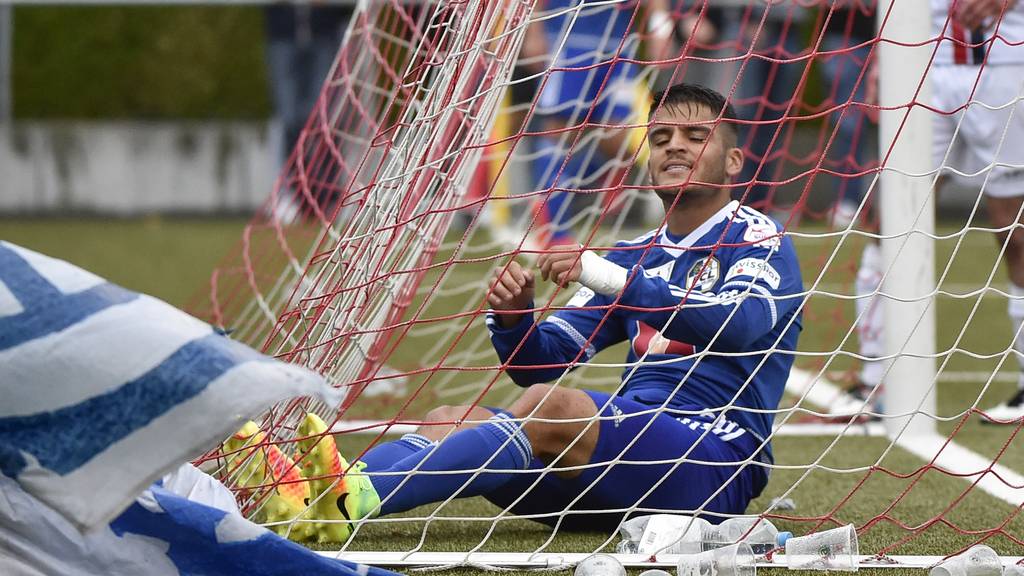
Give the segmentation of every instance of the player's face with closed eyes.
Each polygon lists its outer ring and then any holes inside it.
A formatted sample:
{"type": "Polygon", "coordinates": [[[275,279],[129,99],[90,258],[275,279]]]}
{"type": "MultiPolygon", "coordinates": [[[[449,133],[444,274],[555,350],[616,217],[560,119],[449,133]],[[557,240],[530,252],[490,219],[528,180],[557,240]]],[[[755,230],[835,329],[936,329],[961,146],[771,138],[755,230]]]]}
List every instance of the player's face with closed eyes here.
{"type": "Polygon", "coordinates": [[[729,189],[724,187],[742,168],[742,153],[735,145],[734,127],[723,124],[716,125],[717,113],[700,104],[668,104],[659,109],[652,118],[652,123],[648,136],[650,149],[649,170],[652,183],[657,186],[680,185],[676,188],[656,190],[660,197],[670,199],[683,190],[680,202],[684,202],[688,195],[707,197],[718,194],[729,195],[729,189]]]}

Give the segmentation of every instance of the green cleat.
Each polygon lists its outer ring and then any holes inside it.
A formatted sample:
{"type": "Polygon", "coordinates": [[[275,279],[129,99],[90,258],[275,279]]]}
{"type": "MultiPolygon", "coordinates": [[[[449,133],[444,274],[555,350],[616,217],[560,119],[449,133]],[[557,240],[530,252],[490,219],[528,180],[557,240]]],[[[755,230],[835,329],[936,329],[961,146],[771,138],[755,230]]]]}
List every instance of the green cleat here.
{"type": "Polygon", "coordinates": [[[313,523],[317,542],[345,542],[351,535],[351,522],[376,514],[380,500],[368,477],[361,473],[366,464],[358,461],[347,474],[348,462],[338,453],[335,441],[324,421],[315,414],[309,412],[298,429],[299,435],[305,438],[298,441],[303,474],[310,485],[310,518],[323,521],[313,523]]]}

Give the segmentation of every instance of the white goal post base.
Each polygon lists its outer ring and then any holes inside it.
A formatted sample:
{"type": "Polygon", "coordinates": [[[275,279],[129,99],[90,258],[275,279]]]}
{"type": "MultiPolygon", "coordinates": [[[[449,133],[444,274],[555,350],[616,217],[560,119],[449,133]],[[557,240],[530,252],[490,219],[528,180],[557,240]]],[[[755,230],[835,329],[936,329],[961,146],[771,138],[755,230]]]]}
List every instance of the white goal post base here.
{"type": "MultiPolygon", "coordinates": [[[[374,566],[407,567],[428,567],[432,570],[461,567],[470,567],[482,569],[533,568],[550,570],[567,569],[594,554],[588,553],[479,553],[421,552],[408,553],[398,552],[342,552],[320,551],[321,555],[374,566]]],[[[943,560],[944,556],[886,556],[882,557],[861,555],[858,561],[859,568],[907,568],[924,569],[932,567],[943,560]]],[[[681,555],[669,554],[659,555],[653,559],[648,555],[638,554],[609,554],[627,568],[654,568],[675,567],[681,555]]],[[[775,554],[771,560],[760,559],[756,565],[765,568],[786,568],[785,554],[775,554]]],[[[1000,556],[1004,567],[1020,562],[1024,556],[1000,556]]]]}

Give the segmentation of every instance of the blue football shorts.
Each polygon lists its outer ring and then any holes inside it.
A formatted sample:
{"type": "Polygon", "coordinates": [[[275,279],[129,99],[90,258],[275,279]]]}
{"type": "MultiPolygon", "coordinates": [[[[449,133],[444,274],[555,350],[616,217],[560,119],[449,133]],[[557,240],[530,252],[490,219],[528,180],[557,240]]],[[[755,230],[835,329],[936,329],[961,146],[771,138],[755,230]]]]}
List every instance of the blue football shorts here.
{"type": "Polygon", "coordinates": [[[660,513],[690,513],[699,510],[705,513],[743,514],[750,500],[758,495],[767,483],[768,470],[752,456],[762,443],[735,423],[726,420],[714,425],[711,416],[681,415],[666,411],[655,412],[652,406],[600,392],[586,391],[601,410],[599,437],[589,468],[575,478],[565,479],[545,470],[544,463],[535,458],[532,467],[487,496],[491,502],[520,516],[567,530],[614,530],[626,516],[660,513]]]}

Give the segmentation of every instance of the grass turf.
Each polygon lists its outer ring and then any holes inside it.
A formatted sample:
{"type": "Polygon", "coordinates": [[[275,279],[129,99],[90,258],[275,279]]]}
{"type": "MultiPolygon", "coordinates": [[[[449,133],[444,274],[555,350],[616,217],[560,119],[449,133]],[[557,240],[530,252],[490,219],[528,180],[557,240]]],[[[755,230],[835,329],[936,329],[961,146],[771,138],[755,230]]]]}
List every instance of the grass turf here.
{"type": "MultiPolygon", "coordinates": [[[[803,534],[824,518],[826,528],[837,522],[854,522],[861,530],[861,553],[871,553],[894,544],[893,554],[948,554],[988,532],[987,544],[1004,554],[1022,553],[1006,533],[1020,539],[1024,533],[1021,510],[970,488],[968,483],[923,466],[923,462],[877,438],[844,438],[827,450],[831,437],[789,438],[774,441],[779,466],[764,494],[752,506],[753,511],[764,509],[770,499],[795,486],[789,494],[798,508],[776,522],[779,527],[803,534]]],[[[244,220],[152,218],[135,220],[71,219],[0,219],[0,238],[73,262],[134,290],[144,291],[181,307],[206,285],[209,271],[238,239],[244,220]]],[[[402,516],[422,520],[368,524],[351,544],[350,549],[460,551],[479,546],[481,550],[518,552],[536,550],[574,552],[597,549],[612,536],[604,533],[554,534],[543,526],[519,519],[492,520],[500,510],[478,497],[414,510],[402,516]]],[[[938,303],[939,350],[956,346],[995,357],[985,358],[950,351],[948,371],[1015,373],[1015,361],[1000,367],[1009,332],[1004,301],[993,297],[939,298],[938,303]]],[[[983,285],[994,270],[993,286],[1005,288],[1006,280],[989,235],[970,232],[958,248],[955,241],[938,242],[936,261],[951,268],[943,288],[960,294],[983,285]]],[[[965,415],[966,421],[957,431],[955,441],[990,458],[1002,450],[1001,463],[1024,473],[1024,451],[1015,427],[984,426],[977,415],[965,415]]],[[[951,434],[965,411],[975,404],[985,408],[1005,398],[1013,387],[1009,382],[995,382],[986,391],[982,382],[966,380],[940,383],[938,391],[938,414],[951,420],[938,425],[941,432],[951,434]]],[[[810,303],[800,349],[823,352],[856,349],[855,341],[829,321],[836,305],[816,295],[810,303]]],[[[837,265],[825,272],[818,289],[850,295],[858,241],[840,249],[837,265]]],[[[827,238],[797,241],[808,287],[835,244],[827,238]]],[[[423,343],[410,341],[395,359],[405,369],[428,360],[408,356],[423,343]]],[[[366,444],[366,437],[340,437],[341,448],[348,454],[359,453],[366,444]]],[[[465,301],[442,301],[429,313],[438,315],[460,309],[465,301]]],[[[455,282],[479,282],[479,270],[456,270],[455,282]]],[[[621,360],[621,351],[609,350],[600,357],[610,362],[621,360]]],[[[841,370],[854,366],[850,359],[840,357],[832,367],[841,370]]],[[[454,383],[475,378],[474,373],[457,373],[454,383]]],[[[841,315],[852,315],[852,303],[847,302],[841,315]]]]}

